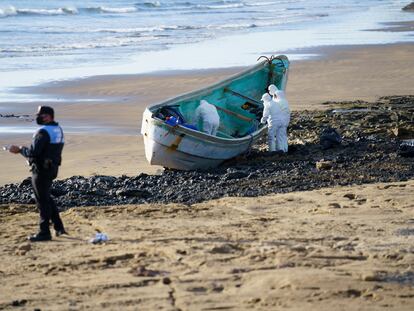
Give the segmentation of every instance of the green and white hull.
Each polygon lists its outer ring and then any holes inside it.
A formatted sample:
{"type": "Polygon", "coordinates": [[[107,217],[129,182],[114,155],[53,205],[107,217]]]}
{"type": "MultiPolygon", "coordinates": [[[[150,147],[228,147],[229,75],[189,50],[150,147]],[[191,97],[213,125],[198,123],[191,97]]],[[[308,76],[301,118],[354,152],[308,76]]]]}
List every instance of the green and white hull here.
{"type": "Polygon", "coordinates": [[[227,160],[247,152],[255,141],[266,131],[267,127],[258,123],[260,108],[260,98],[267,89],[268,85],[272,83],[284,90],[286,86],[289,63],[287,57],[282,55],[274,58],[270,62],[264,61],[259,64],[229,78],[211,86],[170,99],[162,103],[146,108],[143,117],[141,133],[144,139],[146,157],[150,164],[171,168],[185,170],[206,169],[214,167],[227,160]],[[216,106],[220,117],[220,126],[216,137],[180,125],[172,127],[163,120],[156,117],[156,111],[165,106],[173,106],[180,111],[186,121],[192,121],[193,114],[201,98],[216,106]],[[256,105],[256,109],[242,109],[246,102],[256,105]]]}

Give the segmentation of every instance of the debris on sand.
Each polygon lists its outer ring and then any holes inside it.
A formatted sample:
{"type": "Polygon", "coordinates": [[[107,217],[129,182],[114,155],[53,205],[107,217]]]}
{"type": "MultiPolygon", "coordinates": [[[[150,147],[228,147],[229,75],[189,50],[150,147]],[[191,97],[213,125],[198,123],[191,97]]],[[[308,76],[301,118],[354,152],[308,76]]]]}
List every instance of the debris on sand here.
{"type": "MultiPolygon", "coordinates": [[[[60,207],[64,209],[76,206],[94,206],[147,203],[178,203],[191,204],[227,196],[249,197],[260,196],[272,193],[282,193],[308,190],[341,185],[404,181],[414,177],[414,162],[411,156],[413,152],[409,144],[402,147],[402,142],[393,129],[404,129],[404,139],[414,139],[410,133],[414,136],[414,96],[389,96],[372,103],[360,101],[338,103],[334,102],[324,103],[329,109],[322,111],[303,111],[293,112],[289,129],[289,137],[290,145],[288,154],[269,154],[266,150],[265,137],[254,146],[248,155],[229,161],[220,167],[206,171],[184,171],[166,170],[160,175],[141,174],[131,177],[94,176],[90,177],[76,176],[63,180],[54,181],[51,192],[60,207]],[[320,144],[320,134],[322,128],[332,127],[341,134],[341,143],[328,149],[320,144]]],[[[35,203],[30,180],[26,179],[21,184],[10,184],[0,187],[0,203],[17,203],[28,204],[35,203]]]]}

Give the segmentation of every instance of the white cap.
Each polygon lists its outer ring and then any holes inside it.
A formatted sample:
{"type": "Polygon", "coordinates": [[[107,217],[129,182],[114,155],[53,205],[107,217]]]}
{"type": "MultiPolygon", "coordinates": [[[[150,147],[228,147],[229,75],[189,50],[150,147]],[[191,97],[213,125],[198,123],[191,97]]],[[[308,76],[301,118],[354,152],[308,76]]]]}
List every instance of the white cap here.
{"type": "Polygon", "coordinates": [[[264,93],[262,96],[261,100],[264,102],[269,102],[273,99],[272,98],[268,93],[264,93]]]}
{"type": "Polygon", "coordinates": [[[209,104],[206,100],[201,100],[200,103],[200,105],[204,105],[209,104]]]}
{"type": "Polygon", "coordinates": [[[271,84],[270,86],[269,84],[268,90],[271,96],[272,95],[273,95],[278,91],[280,90],[273,84],[271,84]]]}

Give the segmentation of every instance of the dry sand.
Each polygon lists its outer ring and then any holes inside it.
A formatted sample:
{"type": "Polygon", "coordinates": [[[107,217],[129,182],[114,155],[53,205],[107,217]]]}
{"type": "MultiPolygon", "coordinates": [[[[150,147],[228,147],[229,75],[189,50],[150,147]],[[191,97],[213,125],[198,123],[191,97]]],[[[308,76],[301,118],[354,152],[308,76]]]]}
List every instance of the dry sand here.
{"type": "MultiPolygon", "coordinates": [[[[98,77],[42,86],[35,91],[45,94],[54,94],[79,98],[104,98],[107,102],[72,102],[56,104],[57,110],[57,119],[67,124],[79,124],[83,126],[96,126],[102,129],[108,128],[107,132],[102,133],[96,132],[77,134],[66,134],[67,142],[64,152],[64,159],[59,178],[65,178],[75,175],[103,174],[108,175],[135,175],[141,172],[154,173],[161,168],[148,166],[145,159],[142,141],[139,135],[142,114],[146,106],[194,89],[201,88],[242,70],[241,68],[168,73],[149,75],[115,76],[98,77]]],[[[322,108],[320,103],[327,101],[352,100],[374,100],[380,96],[412,94],[414,87],[414,44],[401,44],[399,45],[326,48],[320,51],[327,56],[318,60],[292,62],[288,86],[288,96],[293,110],[322,108]]],[[[0,185],[12,182],[19,182],[28,175],[28,168],[24,166],[24,159],[0,151],[0,185]]],[[[0,144],[14,143],[27,144],[30,140],[31,135],[14,135],[7,138],[3,134],[0,138],[0,144]]],[[[33,113],[38,103],[25,104],[25,113],[33,113]]]]}
{"type": "Polygon", "coordinates": [[[33,244],[22,242],[27,234],[36,230],[37,215],[33,207],[14,205],[0,207],[0,280],[0,309],[11,310],[169,310],[394,310],[414,310],[414,248],[413,244],[414,226],[413,199],[414,181],[388,184],[332,188],[315,191],[274,195],[257,198],[225,198],[191,206],[173,205],[146,205],[72,209],[63,213],[63,219],[71,235],[57,238],[50,242],[33,244]],[[109,235],[111,241],[102,245],[91,245],[87,240],[93,236],[97,228],[109,235]]]}
{"type": "MultiPolygon", "coordinates": [[[[26,236],[36,230],[37,215],[33,206],[0,206],[0,309],[43,310],[304,310],[414,310],[414,255],[413,242],[414,228],[413,181],[399,183],[346,187],[255,198],[225,198],[192,206],[170,205],[152,205],[76,208],[62,214],[71,236],[57,238],[48,243],[30,244],[24,241],[26,236]],[[97,228],[107,233],[112,240],[104,245],[92,245],[87,242],[97,228]]],[[[142,141],[134,133],[139,131],[140,119],[145,106],[186,91],[210,84],[240,70],[235,69],[191,72],[155,75],[101,77],[44,87],[39,91],[78,97],[102,97],[109,100],[105,103],[70,103],[57,105],[57,118],[66,122],[90,123],[115,129],[117,133],[68,134],[60,178],[76,175],[105,174],[118,175],[157,171],[145,163],[142,141]]],[[[361,99],[368,100],[387,95],[412,94],[414,85],[414,45],[393,45],[324,49],[329,54],[326,58],[308,61],[292,62],[288,86],[288,94],[293,109],[318,109],[323,101],[361,99]]],[[[0,153],[0,184],[19,181],[29,175],[21,157],[0,153]]],[[[27,143],[31,135],[17,135],[9,138],[0,137],[1,143],[27,143]]],[[[30,114],[35,104],[25,106],[30,114]]]]}

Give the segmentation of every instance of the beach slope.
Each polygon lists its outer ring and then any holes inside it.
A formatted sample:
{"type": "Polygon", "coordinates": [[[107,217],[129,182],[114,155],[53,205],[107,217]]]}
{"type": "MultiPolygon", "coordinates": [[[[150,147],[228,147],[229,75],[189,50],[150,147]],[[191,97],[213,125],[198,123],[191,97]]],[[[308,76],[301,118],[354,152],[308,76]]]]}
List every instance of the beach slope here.
{"type": "Polygon", "coordinates": [[[33,206],[15,205],[0,206],[0,250],[2,257],[0,264],[0,309],[14,310],[17,305],[26,310],[158,310],[399,310],[412,310],[414,300],[414,254],[412,239],[414,233],[413,202],[414,181],[347,187],[328,188],[314,191],[272,195],[258,198],[224,198],[190,206],[180,205],[138,205],[70,209],[62,214],[71,236],[55,238],[52,242],[33,244],[23,242],[27,234],[36,230],[37,215],[33,206]],[[94,245],[87,240],[95,235],[96,229],[108,234],[110,241],[104,244],[94,245]]]}

